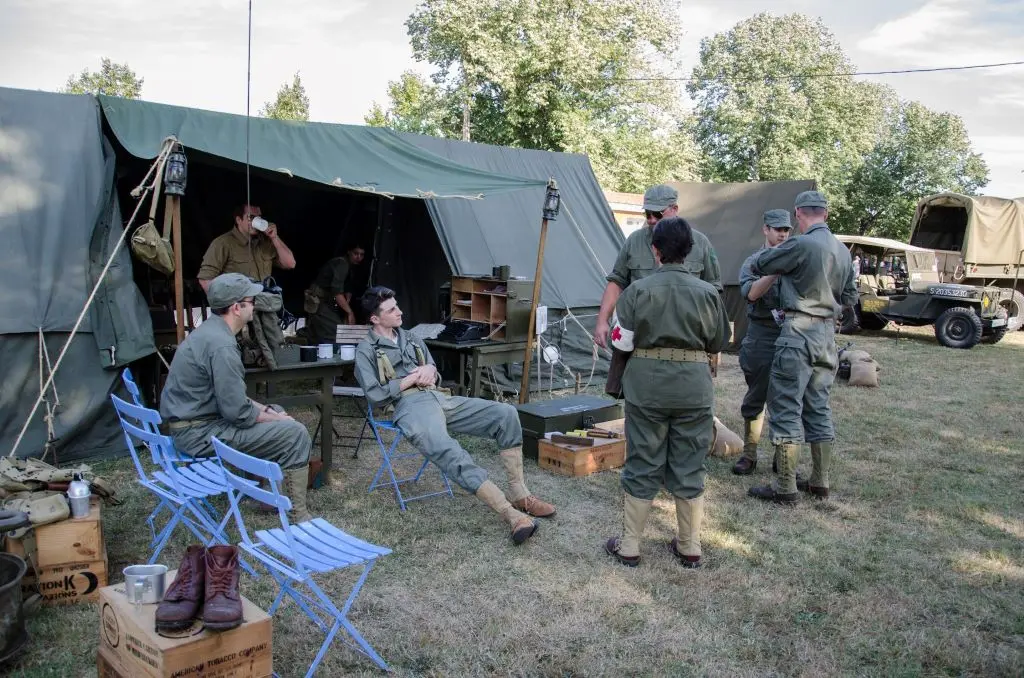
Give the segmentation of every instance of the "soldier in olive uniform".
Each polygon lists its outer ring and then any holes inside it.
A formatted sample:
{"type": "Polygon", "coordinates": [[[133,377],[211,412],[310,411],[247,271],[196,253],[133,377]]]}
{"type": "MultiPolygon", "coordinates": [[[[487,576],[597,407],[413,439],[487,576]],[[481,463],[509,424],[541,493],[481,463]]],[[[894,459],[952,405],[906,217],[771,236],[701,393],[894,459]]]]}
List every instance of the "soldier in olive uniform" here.
{"type": "Polygon", "coordinates": [[[513,542],[519,544],[530,538],[539,526],[525,514],[539,517],[554,517],[556,508],[531,494],[524,481],[521,427],[516,409],[510,405],[478,398],[450,397],[435,389],[440,377],[428,349],[420,339],[402,329],[402,313],[390,288],[372,287],[363,295],[362,304],[370,315],[371,329],[356,351],[356,378],[374,408],[394,408],[392,418],[403,434],[422,454],[438,466],[450,479],[494,509],[509,525],[513,542]],[[495,439],[500,450],[500,459],[509,481],[508,497],[487,476],[448,431],[495,439]]]}
{"type": "MultiPolygon", "coordinates": [[[[648,189],[644,196],[644,207],[647,227],[639,229],[630,234],[616,260],[612,273],[607,276],[608,283],[602,298],[595,331],[595,342],[602,347],[607,347],[607,338],[609,330],[609,320],[620,294],[631,284],[654,273],[657,267],[651,249],[653,228],[659,219],[678,216],[678,191],[669,185],[661,184],[648,189]]],[[[698,231],[692,230],[693,249],[683,265],[686,271],[711,284],[721,293],[722,289],[719,263],[715,251],[707,237],[698,231]]]]}
{"type": "Polygon", "coordinates": [[[314,282],[320,291],[320,304],[315,314],[309,318],[310,332],[314,343],[334,343],[337,336],[337,326],[341,324],[356,325],[356,316],[351,305],[352,296],[349,287],[351,268],[357,266],[363,261],[365,251],[360,245],[354,245],[347,249],[345,256],[332,258],[320,270],[314,282]]]}
{"type": "Polygon", "coordinates": [[[252,227],[252,220],[262,214],[258,206],[244,205],[234,211],[235,225],[230,231],[214,239],[205,252],[197,278],[205,292],[214,278],[225,273],[241,273],[252,280],[261,282],[271,275],[274,266],[287,270],[295,268],[296,264],[294,255],[278,234],[276,224],[271,223],[264,234],[252,227]]]}
{"type": "Polygon", "coordinates": [[[757,451],[762,431],[771,365],[773,361],[776,341],[780,335],[781,321],[775,317],[781,314],[778,279],[774,277],[757,277],[751,271],[753,261],[764,249],[776,247],[788,238],[792,228],[789,212],[781,208],[764,212],[762,229],[765,239],[765,245],[745,260],[741,267],[739,275],[740,290],[747,302],[748,323],[739,354],[739,364],[744,374],[748,388],[741,407],[741,414],[744,420],[744,443],[743,454],[733,467],[732,472],[738,475],[748,475],[755,470],[757,463],[757,451]]]}
{"type": "Polygon", "coordinates": [[[613,347],[631,354],[623,379],[626,415],[627,459],[620,478],[624,493],[624,528],[622,536],[608,539],[604,549],[624,565],[635,566],[640,562],[639,543],[651,504],[663,485],[675,498],[678,534],[671,544],[671,551],[685,567],[699,567],[701,552],[699,533],[703,517],[705,469],[704,462],[710,448],[714,429],[714,390],[708,363],[708,353],[718,353],[731,337],[727,313],[717,289],[688,271],[684,260],[693,252],[692,229],[684,219],[669,216],[659,221],[652,231],[652,248],[659,267],[653,274],[628,286],[617,301],[615,323],[610,335],[613,347]]]}
{"type": "Polygon", "coordinates": [[[291,518],[299,522],[310,519],[305,503],[309,460],[312,443],[306,427],[275,407],[263,405],[247,397],[243,365],[235,336],[252,317],[254,297],[264,289],[238,272],[218,276],[209,283],[207,295],[213,314],[185,339],[175,352],[161,397],[160,413],[178,450],[192,457],[205,457],[214,454],[210,436],[215,436],[230,446],[253,456],[278,463],[284,472],[283,490],[292,501],[291,518]]]}
{"type": "Polygon", "coordinates": [[[858,295],[850,252],[829,230],[826,223],[828,201],[816,190],[798,194],[795,203],[797,223],[802,234],[774,248],[761,251],[752,264],[753,275],[779,276],[781,304],[785,312],[785,319],[776,346],[768,391],[770,435],[778,462],[778,485],[752,488],[748,493],[760,499],[787,504],[795,503],[798,498],[797,468],[801,444],[806,441],[811,445],[813,472],[804,490],[821,499],[828,496],[834,430],[830,406],[830,392],[838,362],[835,340],[835,319],[841,307],[855,305],[858,295]]]}

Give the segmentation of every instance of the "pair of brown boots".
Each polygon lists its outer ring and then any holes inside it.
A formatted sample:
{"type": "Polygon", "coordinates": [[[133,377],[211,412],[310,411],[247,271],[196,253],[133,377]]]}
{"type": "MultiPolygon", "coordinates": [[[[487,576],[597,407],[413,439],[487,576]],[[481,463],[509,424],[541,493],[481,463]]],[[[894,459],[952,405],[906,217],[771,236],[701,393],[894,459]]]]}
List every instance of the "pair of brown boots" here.
{"type": "Polygon", "coordinates": [[[188,547],[174,581],[166,591],[155,615],[156,629],[170,631],[187,628],[197,619],[201,618],[205,628],[213,630],[228,630],[239,626],[243,620],[241,597],[238,592],[239,572],[238,550],[236,546],[222,545],[208,547],[194,545],[188,547]]]}

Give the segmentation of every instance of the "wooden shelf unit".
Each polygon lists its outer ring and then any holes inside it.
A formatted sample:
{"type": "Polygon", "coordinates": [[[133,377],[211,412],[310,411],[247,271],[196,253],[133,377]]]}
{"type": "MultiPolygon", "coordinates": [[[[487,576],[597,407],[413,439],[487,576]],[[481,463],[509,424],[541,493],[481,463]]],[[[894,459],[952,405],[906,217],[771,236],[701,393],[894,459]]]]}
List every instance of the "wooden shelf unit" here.
{"type": "Polygon", "coordinates": [[[453,276],[451,290],[451,318],[484,324],[492,341],[523,341],[528,333],[529,314],[532,297],[533,280],[511,280],[504,281],[493,277],[453,276]]]}

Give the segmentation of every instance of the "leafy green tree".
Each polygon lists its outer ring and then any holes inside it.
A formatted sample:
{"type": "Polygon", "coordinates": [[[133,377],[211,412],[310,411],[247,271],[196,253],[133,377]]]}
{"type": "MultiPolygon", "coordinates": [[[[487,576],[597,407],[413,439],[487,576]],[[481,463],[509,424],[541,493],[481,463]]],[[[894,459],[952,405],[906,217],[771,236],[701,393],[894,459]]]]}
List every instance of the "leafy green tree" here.
{"type": "Polygon", "coordinates": [[[686,143],[678,87],[671,82],[653,80],[677,67],[678,17],[670,0],[423,0],[406,22],[415,58],[434,66],[433,85],[406,76],[389,87],[390,103],[386,109],[376,104],[367,119],[368,123],[506,146],[589,153],[601,184],[612,190],[636,190],[668,178],[689,178],[694,174],[694,145],[686,143]]]}
{"type": "Polygon", "coordinates": [[[961,118],[951,113],[938,113],[917,102],[899,102],[890,107],[885,128],[862,166],[855,171],[846,192],[849,209],[842,214],[838,226],[847,232],[896,238],[902,240],[908,238],[911,222],[920,197],[943,191],[974,194],[988,183],[988,168],[981,156],[973,151],[967,131],[961,118]]]}
{"type": "Polygon", "coordinates": [[[70,75],[65,85],[60,91],[72,94],[102,94],[132,99],[140,99],[143,82],[143,78],[138,78],[133,70],[126,64],[113,63],[109,58],[102,58],[100,71],[91,71],[84,69],[77,75],[70,75]]]}
{"type": "Polygon", "coordinates": [[[263,117],[281,120],[309,121],[309,100],[299,74],[295,73],[291,84],[284,83],[279,89],[274,102],[266,102],[258,114],[263,117]]]}
{"type": "Polygon", "coordinates": [[[458,102],[449,97],[438,87],[413,71],[405,71],[398,81],[389,81],[388,88],[389,107],[385,109],[375,101],[370,112],[364,118],[367,125],[378,127],[386,127],[400,131],[443,137],[455,137],[460,134],[461,112],[458,102]]]}
{"type": "Polygon", "coordinates": [[[851,176],[874,146],[882,123],[882,88],[842,74],[855,70],[834,37],[821,21],[797,14],[778,17],[763,13],[743,21],[730,30],[702,40],[699,61],[686,88],[695,102],[695,139],[707,159],[703,174],[707,180],[747,181],[813,178],[827,192],[836,211],[846,209],[844,192],[851,176]]]}

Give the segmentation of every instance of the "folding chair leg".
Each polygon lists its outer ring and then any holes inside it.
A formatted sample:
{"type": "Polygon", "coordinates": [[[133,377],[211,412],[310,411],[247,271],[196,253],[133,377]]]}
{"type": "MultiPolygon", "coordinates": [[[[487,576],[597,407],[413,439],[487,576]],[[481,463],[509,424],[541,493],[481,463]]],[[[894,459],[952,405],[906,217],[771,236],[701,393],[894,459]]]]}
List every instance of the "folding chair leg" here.
{"type": "Polygon", "coordinates": [[[308,579],[306,583],[320,600],[324,608],[332,614],[336,621],[327,636],[315,660],[306,676],[310,677],[322,659],[334,638],[339,624],[344,627],[349,636],[358,644],[358,648],[380,668],[387,671],[391,671],[389,667],[353,625],[347,617],[352,604],[359,593],[374,563],[370,561],[364,565],[363,571],[350,593],[343,608],[339,610],[332,600],[326,596],[313,579],[308,579]]]}
{"type": "Polygon", "coordinates": [[[174,529],[182,519],[181,513],[184,508],[179,506],[175,509],[170,510],[172,514],[158,536],[155,548],[147,564],[154,564],[162,551],[165,547],[174,529]]]}

